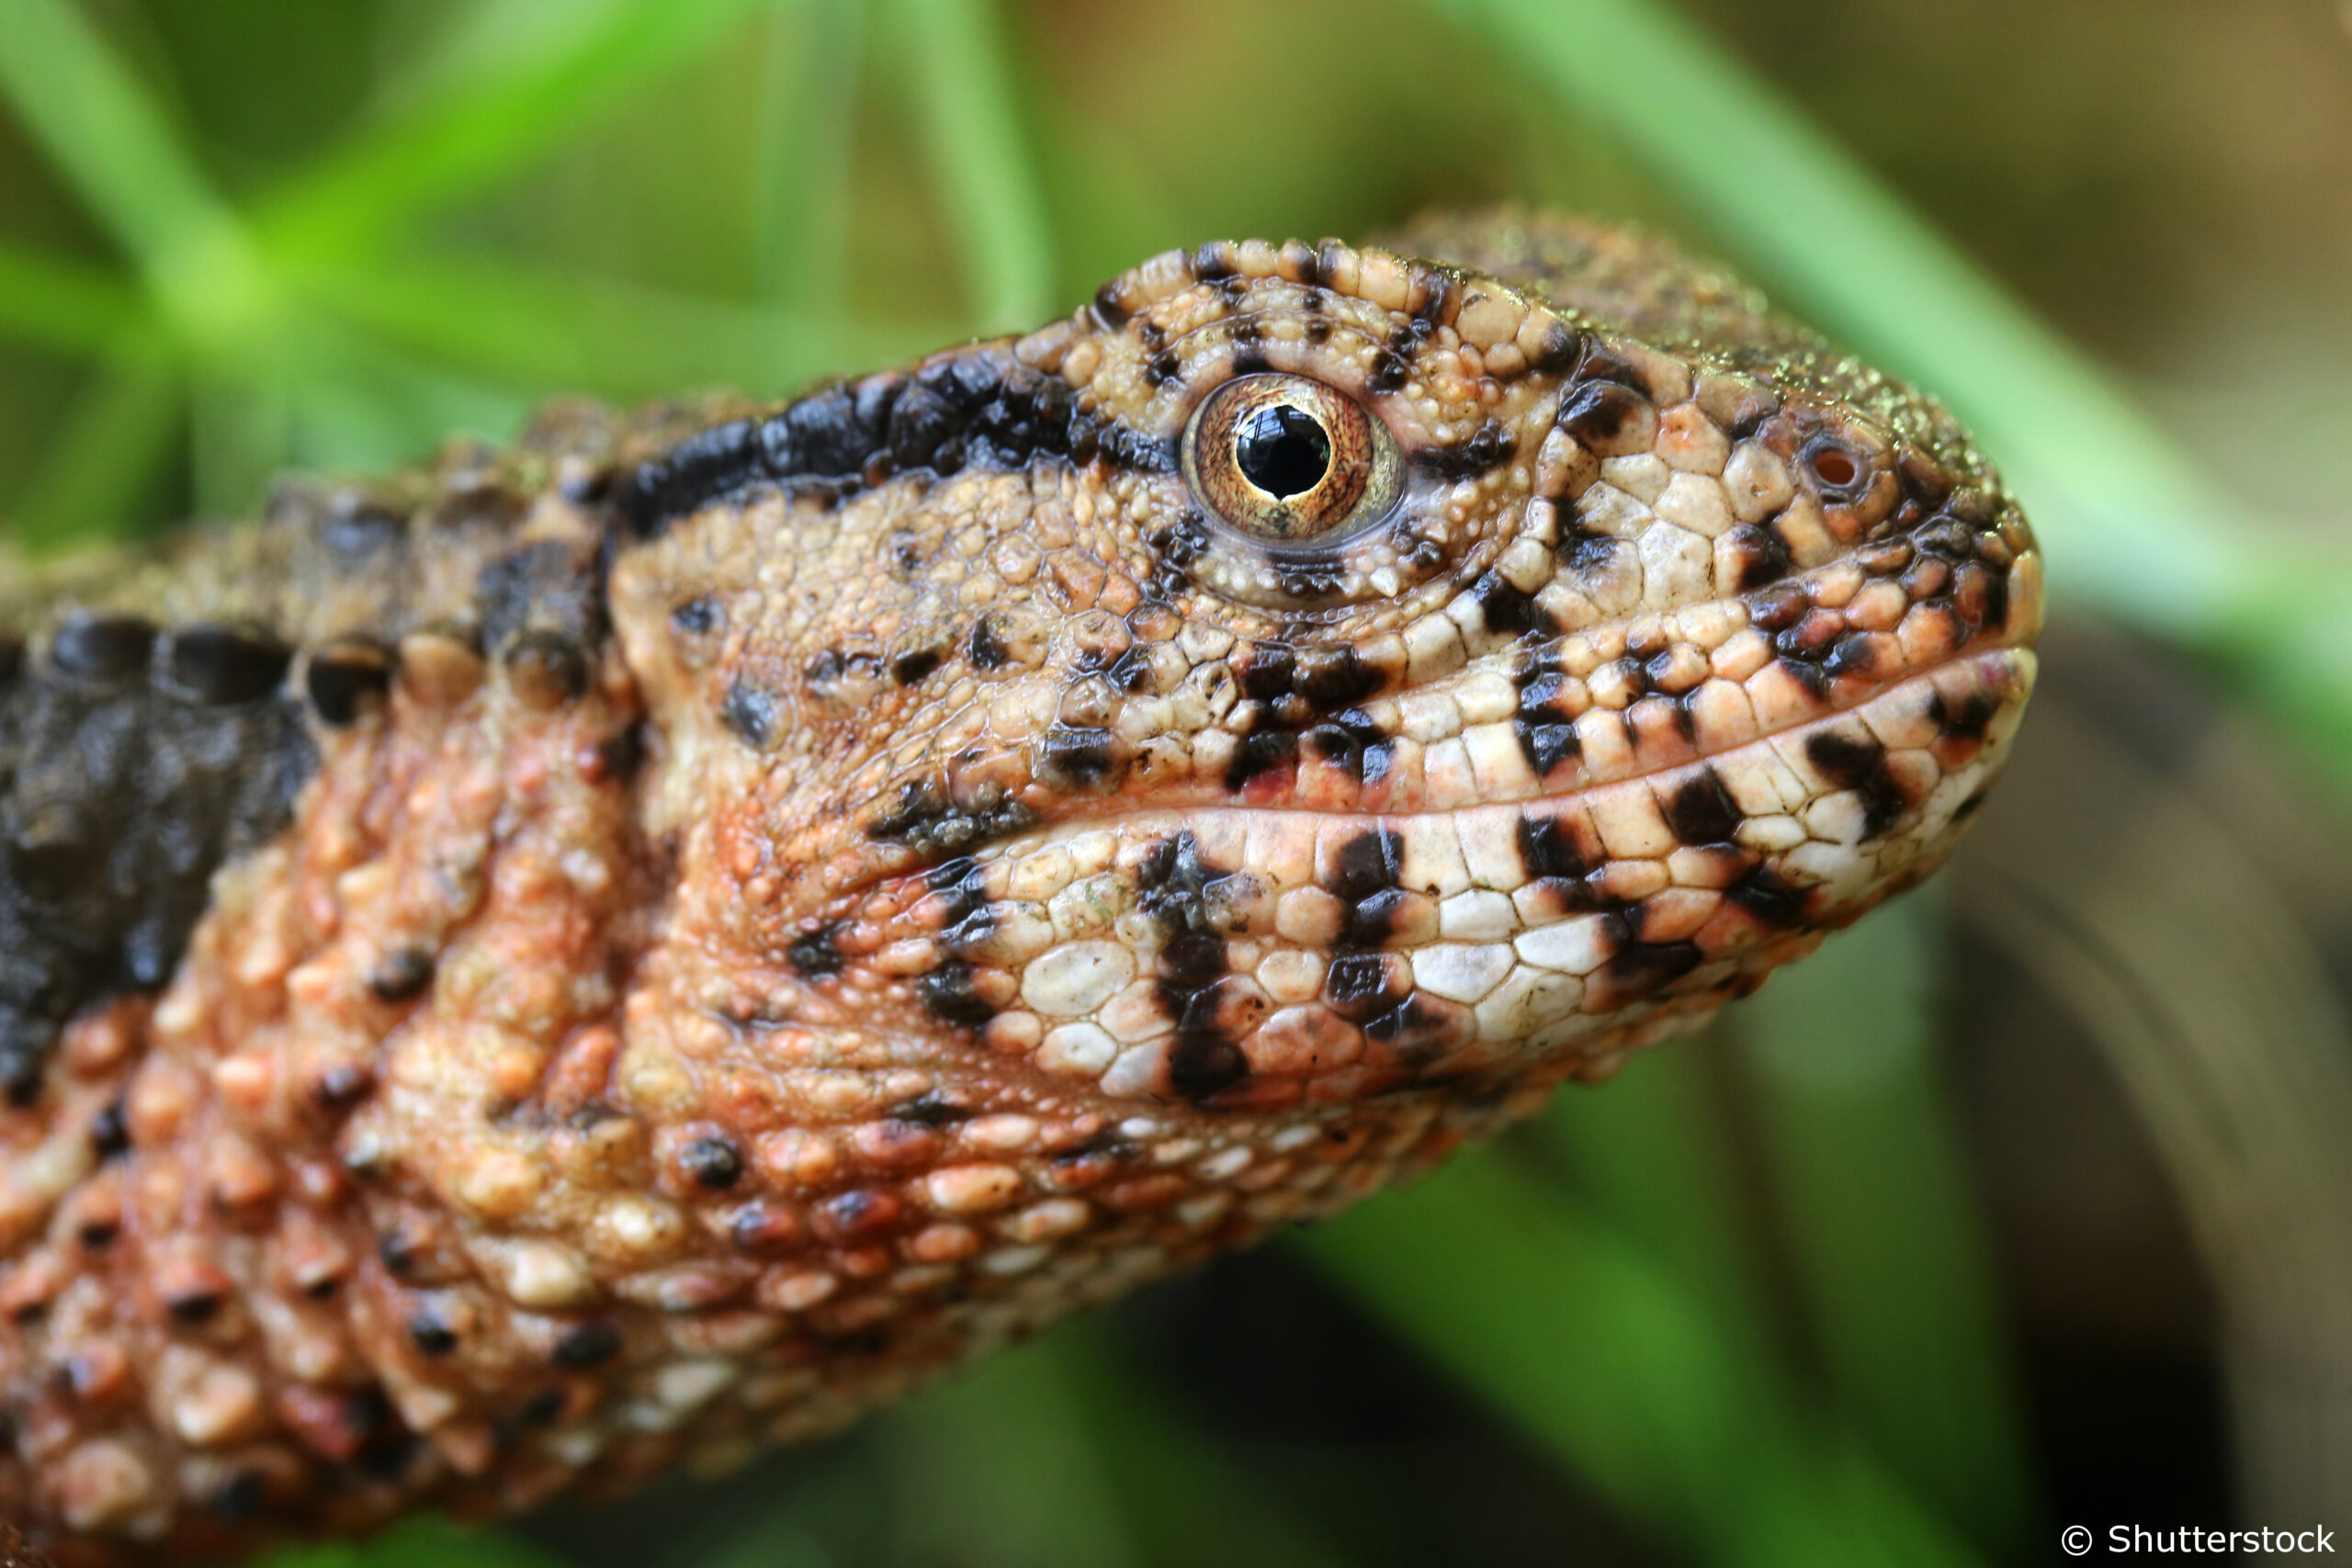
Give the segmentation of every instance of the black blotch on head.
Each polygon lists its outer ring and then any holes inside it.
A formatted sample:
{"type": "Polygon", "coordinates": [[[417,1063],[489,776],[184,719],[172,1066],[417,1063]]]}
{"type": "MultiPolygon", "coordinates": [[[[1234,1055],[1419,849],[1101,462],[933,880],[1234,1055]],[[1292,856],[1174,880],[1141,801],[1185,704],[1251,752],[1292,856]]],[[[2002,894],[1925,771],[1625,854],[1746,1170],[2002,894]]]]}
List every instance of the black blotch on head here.
{"type": "Polygon", "coordinates": [[[1747,592],[1781,581],[1792,571],[1793,563],[1786,544],[1775,530],[1752,525],[1742,525],[1733,529],[1728,536],[1739,558],[1739,580],[1734,586],[1735,592],[1747,592]]]}
{"type": "Polygon", "coordinates": [[[1347,912],[1339,944],[1352,948],[1377,947],[1388,939],[1403,894],[1400,888],[1402,835],[1392,830],[1365,830],[1340,845],[1326,888],[1340,900],[1347,912]]]}
{"type": "Polygon", "coordinates": [[[1364,1022],[1385,1010],[1395,999],[1390,996],[1388,968],[1380,954],[1368,953],[1341,953],[1332,958],[1326,974],[1324,998],[1334,1010],[1352,1021],[1364,1022]]]}
{"type": "Polygon", "coordinates": [[[1641,393],[1613,381],[1592,381],[1579,387],[1563,400],[1555,423],[1559,427],[1589,449],[1613,441],[1650,406],[1641,393]]]}
{"type": "Polygon", "coordinates": [[[1227,791],[1239,791],[1252,779],[1284,765],[1296,756],[1301,738],[1296,732],[1285,729],[1257,730],[1243,737],[1228,762],[1224,782],[1227,791]]]}
{"type": "Polygon", "coordinates": [[[1196,1102],[1207,1099],[1248,1077],[1250,1069],[1246,1055],[1238,1045],[1213,1033],[1181,1032],[1167,1058],[1171,1088],[1180,1095],[1196,1102]]]}
{"type": "Polygon", "coordinates": [[[431,985],[435,970],[435,955],[428,949],[414,945],[405,945],[389,951],[380,956],[368,976],[370,989],[380,999],[390,1003],[401,1003],[415,999],[431,985]]]}
{"type": "Polygon", "coordinates": [[[980,616],[974,626],[969,637],[968,655],[974,668],[983,671],[992,671],[1001,667],[1009,660],[1010,651],[996,612],[989,612],[980,616]]]}
{"type": "Polygon", "coordinates": [[[1385,777],[1394,759],[1394,742],[1369,715],[1359,709],[1348,709],[1306,731],[1306,738],[1318,756],[1343,768],[1357,783],[1376,784],[1385,777]]]}
{"type": "Polygon", "coordinates": [[[1532,368],[1542,373],[1561,373],[1572,368],[1582,355],[1584,344],[1578,334],[1565,323],[1555,319],[1546,324],[1540,344],[1529,361],[1532,368]]]}
{"type": "Polygon", "coordinates": [[[1725,889],[1724,897],[1763,924],[1782,929],[1792,928],[1804,922],[1807,893],[1770,866],[1759,864],[1725,889]]]}
{"type": "Polygon", "coordinates": [[[978,1028],[994,1016],[995,1009],[977,991],[972,965],[961,958],[949,958],[917,982],[917,993],[924,1008],[938,1020],[957,1027],[978,1028]]]}
{"type": "Polygon", "coordinates": [[[565,1330],[555,1345],[550,1359],[555,1365],[570,1369],[582,1369],[595,1366],[608,1359],[622,1348],[623,1337],[619,1329],[608,1321],[591,1321],[572,1325],[565,1330]]]}
{"type": "Polygon", "coordinates": [[[797,937],[787,946],[786,958],[796,972],[804,978],[816,979],[840,974],[847,962],[837,944],[838,934],[848,922],[834,919],[797,937]]]}
{"type": "Polygon", "coordinates": [[[1840,788],[1855,790],[1864,808],[1864,840],[1880,838],[1894,827],[1906,807],[1902,791],[1887,767],[1885,747],[1874,738],[1859,738],[1826,730],[1810,737],[1806,743],[1806,756],[1815,770],[1840,788]]]}
{"type": "Polygon", "coordinates": [[[1480,476],[1510,461],[1515,453],[1515,443],[1508,428],[1489,418],[1473,435],[1452,445],[1421,448],[1413,455],[1414,466],[1441,480],[1451,481],[1480,476]]]}
{"type": "Polygon", "coordinates": [[[1366,384],[1369,389],[1377,393],[1393,393],[1404,387],[1409,378],[1409,362],[1392,349],[1384,348],[1374,358],[1366,384]]]}
{"type": "Polygon", "coordinates": [[[1248,660],[1236,663],[1235,673],[1244,695],[1255,701],[1271,703],[1290,693],[1295,670],[1295,652],[1289,645],[1276,641],[1261,641],[1250,646],[1248,660]]]}
{"type": "Polygon", "coordinates": [[[1538,778],[1547,778],[1556,767],[1580,755],[1580,736],[1572,722],[1531,716],[1524,712],[1513,716],[1512,727],[1523,756],[1538,778]]]}
{"type": "Polygon", "coordinates": [[[1146,379],[1155,387],[1164,386],[1175,380],[1181,372],[1176,355],[1170,350],[1163,348],[1149,354],[1145,364],[1146,379]]]}
{"type": "Polygon", "coordinates": [[[1731,842],[1745,816],[1729,796],[1713,766],[1702,765],[1695,775],[1678,787],[1666,802],[1666,820],[1679,840],[1688,846],[1731,842]]]}
{"type": "Polygon", "coordinates": [[[1294,650],[1291,690],[1317,709],[1326,711],[1351,705],[1378,692],[1385,682],[1380,670],[1363,661],[1353,646],[1343,644],[1333,646],[1312,646],[1294,650]]]}
{"type": "Polygon", "coordinates": [[[724,1137],[713,1135],[693,1139],[680,1153],[681,1167],[689,1179],[701,1187],[713,1190],[731,1188],[741,1178],[744,1167],[741,1152],[732,1142],[724,1137]]]}
{"type": "Polygon", "coordinates": [[[409,1319],[407,1325],[410,1339],[419,1351],[428,1356],[438,1357],[447,1355],[457,1348],[458,1342],[458,1335],[442,1318],[435,1309],[427,1306],[419,1308],[409,1319]]]}
{"type": "Polygon", "coordinates": [[[890,668],[893,682],[901,686],[910,686],[922,681],[937,669],[945,657],[945,647],[941,645],[913,650],[900,655],[892,661],[890,668]]]}
{"type": "Polygon", "coordinates": [[[775,694],[747,677],[738,676],[730,682],[720,703],[719,715],[721,720],[736,736],[755,750],[764,750],[773,739],[781,706],[775,694]]]}
{"type": "Polygon", "coordinates": [[[1092,309],[1096,321],[1104,331],[1115,333],[1125,326],[1131,314],[1119,301],[1119,279],[1104,283],[1096,292],[1092,300],[1092,309]]]}
{"type": "Polygon", "coordinates": [[[1481,576],[1471,590],[1471,595],[1479,605],[1488,632],[1499,637],[1517,637],[1536,628],[1532,596],[1515,586],[1498,572],[1490,570],[1481,576]]]}
{"type": "Polygon", "coordinates": [[[1111,731],[1105,728],[1068,727],[1057,724],[1038,739],[1038,774],[1046,782],[1071,789],[1094,789],[1111,781],[1116,768],[1111,731]]]}
{"type": "Polygon", "coordinates": [[[670,619],[673,629],[683,635],[700,637],[715,632],[725,623],[724,606],[713,596],[705,593],[684,601],[673,609],[670,619]]]}
{"type": "Polygon", "coordinates": [[[530,631],[585,648],[601,640],[605,623],[599,558],[566,540],[548,539],[523,546],[485,564],[476,582],[476,606],[485,649],[503,651],[511,640],[530,631]]]}
{"type": "Polygon", "coordinates": [[[865,830],[871,840],[904,844],[924,854],[954,854],[1035,824],[1035,813],[1019,802],[1006,797],[961,808],[949,799],[943,786],[933,779],[904,783],[894,804],[873,819],[865,830]]]}
{"type": "Polygon", "coordinates": [[[1651,943],[1635,941],[1625,943],[1606,962],[1597,976],[1626,998],[1647,996],[1696,969],[1704,959],[1696,942],[1686,941],[1664,943],[1651,943]]]}
{"type": "Polygon", "coordinates": [[[217,1316],[222,1304],[222,1297],[219,1292],[209,1289],[199,1289],[166,1298],[165,1303],[166,1310],[175,1322],[189,1326],[198,1326],[208,1323],[217,1316]]]}
{"type": "Polygon", "coordinates": [[[1523,866],[1532,880],[1554,879],[1580,880],[1593,869],[1578,850],[1572,832],[1556,817],[1522,817],[1516,831],[1523,866]]]}
{"type": "Polygon", "coordinates": [[[113,1159],[129,1151],[131,1145],[123,1101],[119,1098],[100,1110],[91,1120],[89,1134],[96,1157],[102,1162],[113,1159]]]}
{"type": "Polygon", "coordinates": [[[948,1099],[940,1090],[933,1089],[892,1106],[885,1114],[891,1119],[935,1129],[956,1124],[969,1120],[975,1114],[971,1110],[948,1099]]]}

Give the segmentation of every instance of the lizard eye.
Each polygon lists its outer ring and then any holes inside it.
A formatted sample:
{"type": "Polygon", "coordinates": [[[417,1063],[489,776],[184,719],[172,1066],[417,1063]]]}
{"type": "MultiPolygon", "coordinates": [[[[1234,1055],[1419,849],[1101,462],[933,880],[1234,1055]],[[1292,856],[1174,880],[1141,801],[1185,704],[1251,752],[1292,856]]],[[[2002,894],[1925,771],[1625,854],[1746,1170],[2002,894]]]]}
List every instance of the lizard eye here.
{"type": "Polygon", "coordinates": [[[1386,425],[1350,397],[1318,381],[1299,376],[1264,373],[1240,377],[1216,389],[1196,408],[1183,436],[1181,460],[1187,481],[1200,503],[1230,528],[1253,541],[1279,547],[1327,544],[1387,514],[1401,488],[1402,460],[1386,425]]]}

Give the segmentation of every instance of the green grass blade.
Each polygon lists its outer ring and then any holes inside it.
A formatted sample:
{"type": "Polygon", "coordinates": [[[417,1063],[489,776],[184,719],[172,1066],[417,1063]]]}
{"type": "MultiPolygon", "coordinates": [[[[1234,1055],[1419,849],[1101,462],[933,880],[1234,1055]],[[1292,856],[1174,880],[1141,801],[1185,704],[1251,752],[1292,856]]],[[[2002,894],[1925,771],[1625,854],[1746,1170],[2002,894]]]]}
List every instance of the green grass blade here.
{"type": "Polygon", "coordinates": [[[756,275],[760,298],[814,312],[835,309],[844,296],[849,255],[853,137],[864,42],[864,13],[859,0],[793,0],[777,7],[773,17],[757,132],[758,155],[753,159],[756,275]]]}
{"type": "Polygon", "coordinates": [[[77,539],[123,536],[132,531],[138,501],[151,483],[179,429],[185,391],[182,367],[151,343],[110,355],[99,364],[48,442],[47,451],[11,511],[17,539],[32,551],[53,548],[77,539]]]}
{"type": "Polygon", "coordinates": [[[561,387],[621,398],[665,395],[725,384],[762,397],[789,391],[814,376],[849,367],[879,366],[934,345],[946,333],[932,324],[866,324],[836,317],[812,317],[706,300],[580,275],[550,273],[503,261],[413,255],[323,271],[310,282],[314,297],[347,319],[406,348],[472,375],[523,388],[561,387]]]}
{"type": "Polygon", "coordinates": [[[1366,1303],[1486,1400],[1553,1449],[1568,1466],[1656,1539],[1721,1564],[1967,1563],[1971,1552],[1893,1477],[1852,1446],[1805,1423],[1770,1371],[1694,1292],[1620,1235],[1516,1176],[1492,1154],[1472,1153],[1430,1180],[1308,1234],[1303,1247],[1366,1303]]]}
{"type": "Polygon", "coordinates": [[[899,0],[900,21],[929,161],[963,254],[976,321],[983,332],[1022,331],[1043,323],[1056,301],[1051,225],[1038,173],[1023,141],[1012,63],[1000,17],[990,0],[899,0]]]}
{"type": "Polygon", "coordinates": [[[430,89],[415,92],[275,191],[259,207],[255,223],[271,251],[314,267],[322,259],[356,254],[407,228],[423,210],[472,196],[525,167],[655,76],[708,47],[763,0],[636,0],[599,11],[584,25],[548,27],[537,35],[537,47],[503,49],[475,68],[436,73],[430,89]]]}
{"type": "Polygon", "coordinates": [[[1934,1063],[1935,955],[1944,942],[1939,906],[1918,896],[1892,905],[1781,974],[1741,1011],[1769,1171],[1821,1360],[1843,1407],[1887,1461],[1991,1549],[2020,1550],[2032,1509],[1994,1297],[1958,1143],[1934,1063]]]}
{"type": "Polygon", "coordinates": [[[87,352],[102,352],[127,334],[136,336],[149,332],[145,303],[138,294],[117,278],[84,265],[0,242],[0,334],[43,347],[87,352]]]}
{"type": "Polygon", "coordinates": [[[9,0],[0,6],[0,88],[32,136],[96,215],[138,263],[160,302],[194,341],[220,344],[249,337],[269,305],[270,288],[232,213],[219,201],[179,135],[79,10],[65,0],[9,0]]]}

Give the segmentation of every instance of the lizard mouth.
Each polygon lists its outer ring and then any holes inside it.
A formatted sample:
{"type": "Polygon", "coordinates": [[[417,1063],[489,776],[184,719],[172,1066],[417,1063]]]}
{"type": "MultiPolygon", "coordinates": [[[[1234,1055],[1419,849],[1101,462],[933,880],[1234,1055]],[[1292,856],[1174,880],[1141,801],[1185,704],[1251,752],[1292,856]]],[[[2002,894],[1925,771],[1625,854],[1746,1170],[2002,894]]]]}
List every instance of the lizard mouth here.
{"type": "Polygon", "coordinates": [[[1996,773],[2035,675],[2030,650],[1996,645],[1945,660],[1854,703],[1663,767],[1557,787],[1533,774],[1488,790],[1473,775],[1459,795],[1374,782],[1319,798],[1312,772],[1253,782],[1262,797],[1076,818],[936,869],[910,916],[932,932],[936,962],[915,987],[934,1015],[972,1027],[991,1051],[1026,1055],[1047,1079],[1088,1079],[1101,1095],[1236,1109],[1323,1103],[1549,1063],[1555,1073],[1599,1071],[1627,1049],[1690,1023],[1941,861],[1996,773]]]}

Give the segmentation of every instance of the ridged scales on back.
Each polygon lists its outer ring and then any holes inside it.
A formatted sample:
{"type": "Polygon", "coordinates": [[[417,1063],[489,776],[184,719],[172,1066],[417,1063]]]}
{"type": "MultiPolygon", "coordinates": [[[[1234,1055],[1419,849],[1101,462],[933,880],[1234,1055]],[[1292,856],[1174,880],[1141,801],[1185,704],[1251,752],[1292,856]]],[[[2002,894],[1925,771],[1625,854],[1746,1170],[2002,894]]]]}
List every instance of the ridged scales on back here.
{"type": "Polygon", "coordinates": [[[155,559],[22,569],[0,592],[0,1074],[17,1109],[0,1114],[0,1510],[64,1563],[230,1554],[277,1533],[359,1530],[426,1501],[492,1513],[831,1427],[942,1366],[1286,1222],[1329,1213],[1705,1015],[1939,862],[1991,780],[2030,682],[2039,564],[2013,502],[1946,413],[1772,316],[1742,287],[1639,234],[1539,215],[1432,218],[1396,242],[1456,269],[1336,245],[1214,244],[1148,262],[1062,323],[760,408],[715,400],[621,420],[580,405],[553,410],[507,452],[465,446],[381,486],[284,485],[258,526],[187,535],[155,559]],[[1275,543],[1224,510],[1198,411],[1241,385],[1374,417],[1362,521],[1275,543]]]}

